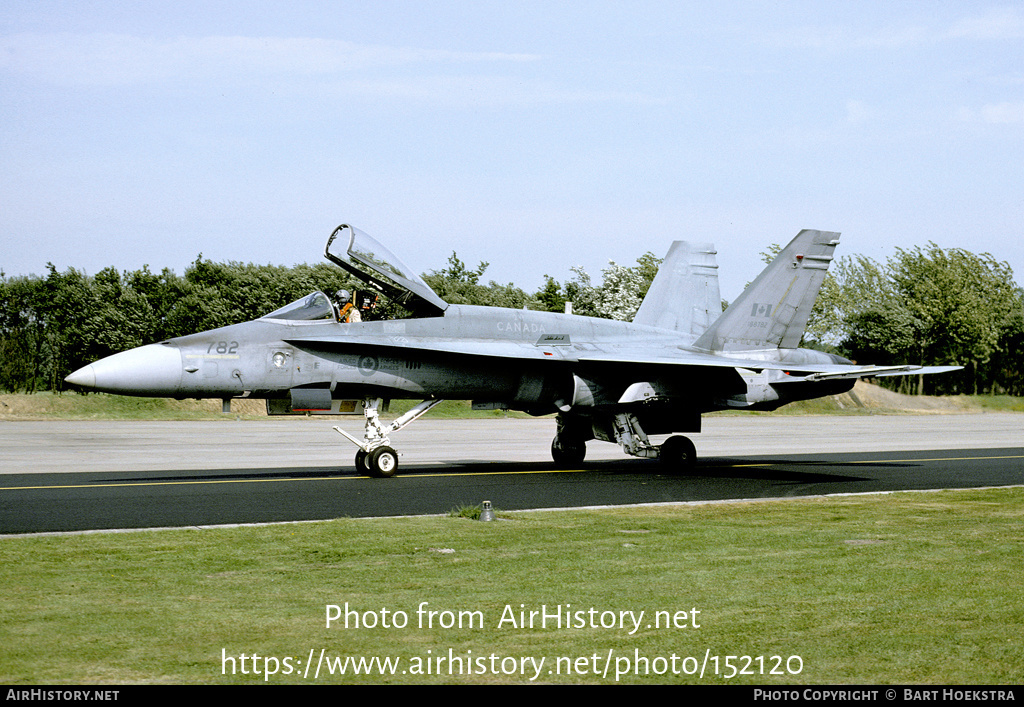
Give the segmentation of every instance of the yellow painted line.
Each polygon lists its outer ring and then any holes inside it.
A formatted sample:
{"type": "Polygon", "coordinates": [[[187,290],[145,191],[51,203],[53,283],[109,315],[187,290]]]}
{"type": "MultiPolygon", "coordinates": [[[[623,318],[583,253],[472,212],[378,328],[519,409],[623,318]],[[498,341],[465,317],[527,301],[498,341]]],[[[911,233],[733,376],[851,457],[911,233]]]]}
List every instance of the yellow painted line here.
{"type": "Polygon", "coordinates": [[[926,458],[921,458],[882,460],[861,460],[845,463],[858,463],[862,464],[877,463],[899,463],[929,461],[959,461],[982,460],[1013,459],[1023,459],[1024,455],[998,455],[996,456],[958,457],[926,458]]]}
{"type": "Polygon", "coordinates": [[[216,484],[249,483],[259,483],[289,481],[336,480],[351,478],[370,478],[368,477],[318,477],[312,479],[288,477],[282,478],[262,479],[258,478],[244,479],[219,479],[184,481],[107,483],[43,486],[30,486],[0,487],[0,491],[26,490],[96,488],[164,486],[216,484]]]}
{"type": "MultiPolygon", "coordinates": [[[[35,486],[0,487],[0,491],[62,489],[93,489],[97,488],[197,485],[316,481],[339,480],[356,480],[373,478],[365,475],[346,475],[342,476],[229,479],[192,480],[188,481],[162,481],[35,486]]],[[[580,473],[595,471],[594,469],[547,469],[542,470],[419,473],[412,476],[395,478],[428,478],[451,477],[580,473]]],[[[846,464],[876,464],[922,462],[969,461],[983,460],[1024,459],[1024,455],[997,455],[991,456],[861,460],[842,462],[846,464]]],[[[747,468],[770,467],[782,462],[763,462],[747,464],[733,464],[714,468],[747,468]]]]}
{"type": "MultiPolygon", "coordinates": [[[[300,477],[233,479],[221,479],[178,481],[154,481],[61,485],[0,487],[0,491],[63,489],[86,489],[124,487],[171,486],[182,485],[202,485],[248,483],[260,483],[294,481],[356,480],[373,478],[366,475],[352,475],[348,476],[300,477]]],[[[587,469],[573,470],[500,471],[482,472],[442,472],[416,475],[408,478],[431,478],[435,477],[493,475],[569,473],[580,473],[593,470],[587,469]]]]}
{"type": "MultiPolygon", "coordinates": [[[[924,462],[963,461],[986,460],[1011,459],[1024,459],[1024,455],[999,455],[995,456],[953,457],[921,458],[893,459],[855,460],[838,462],[844,464],[878,464],[924,462]]],[[[786,462],[785,460],[777,462],[764,462],[748,464],[732,464],[726,468],[766,467],[786,462]]],[[[830,462],[822,462],[826,464],[830,462]]]]}

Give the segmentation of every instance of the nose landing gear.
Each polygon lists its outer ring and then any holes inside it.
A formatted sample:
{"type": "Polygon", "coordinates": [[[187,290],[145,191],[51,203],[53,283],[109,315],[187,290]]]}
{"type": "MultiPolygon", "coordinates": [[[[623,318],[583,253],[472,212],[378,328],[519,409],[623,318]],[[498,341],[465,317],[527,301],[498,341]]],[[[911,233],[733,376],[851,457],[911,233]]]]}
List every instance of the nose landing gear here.
{"type": "Polygon", "coordinates": [[[383,400],[377,398],[364,400],[364,410],[365,424],[363,441],[358,439],[337,426],[332,428],[359,448],[355,457],[356,470],[374,477],[385,478],[394,476],[398,468],[398,453],[390,444],[389,435],[401,429],[417,419],[442,401],[442,399],[425,400],[386,426],[379,420],[378,408],[383,400]]]}

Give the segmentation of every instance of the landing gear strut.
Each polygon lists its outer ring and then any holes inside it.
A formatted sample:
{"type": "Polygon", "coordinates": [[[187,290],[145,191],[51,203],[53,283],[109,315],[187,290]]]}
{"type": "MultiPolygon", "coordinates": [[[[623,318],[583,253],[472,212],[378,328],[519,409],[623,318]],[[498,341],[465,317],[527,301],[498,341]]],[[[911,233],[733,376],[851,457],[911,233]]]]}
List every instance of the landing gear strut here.
{"type": "Polygon", "coordinates": [[[661,446],[652,444],[634,413],[618,413],[598,425],[589,418],[559,414],[557,418],[557,431],[551,446],[552,457],[557,467],[564,468],[581,464],[586,455],[586,441],[595,437],[619,444],[625,453],[639,458],[658,459],[667,473],[687,473],[695,467],[696,449],[691,440],[681,435],[670,436],[661,446]]]}
{"type": "Polygon", "coordinates": [[[672,436],[660,446],[652,445],[635,415],[624,413],[615,415],[612,426],[616,441],[620,444],[625,452],[630,455],[645,458],[658,458],[668,473],[684,473],[692,470],[696,461],[696,448],[689,438],[680,435],[672,436]]]}
{"type": "Polygon", "coordinates": [[[358,439],[337,426],[332,428],[359,448],[355,457],[355,464],[357,471],[366,473],[371,476],[385,478],[394,476],[398,467],[398,453],[390,445],[389,434],[396,432],[417,419],[443,400],[439,399],[425,400],[385,427],[379,418],[378,408],[382,401],[378,398],[364,400],[364,411],[365,423],[363,441],[358,439]]]}

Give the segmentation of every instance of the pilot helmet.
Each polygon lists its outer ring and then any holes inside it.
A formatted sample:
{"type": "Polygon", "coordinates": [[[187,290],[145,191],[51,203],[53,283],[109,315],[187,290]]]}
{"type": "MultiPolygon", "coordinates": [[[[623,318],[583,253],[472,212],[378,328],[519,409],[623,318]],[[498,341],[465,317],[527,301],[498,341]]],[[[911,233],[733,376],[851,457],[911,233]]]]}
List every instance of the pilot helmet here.
{"type": "Polygon", "coordinates": [[[349,302],[351,298],[350,292],[346,289],[342,289],[336,292],[336,297],[337,301],[344,303],[349,302]]]}

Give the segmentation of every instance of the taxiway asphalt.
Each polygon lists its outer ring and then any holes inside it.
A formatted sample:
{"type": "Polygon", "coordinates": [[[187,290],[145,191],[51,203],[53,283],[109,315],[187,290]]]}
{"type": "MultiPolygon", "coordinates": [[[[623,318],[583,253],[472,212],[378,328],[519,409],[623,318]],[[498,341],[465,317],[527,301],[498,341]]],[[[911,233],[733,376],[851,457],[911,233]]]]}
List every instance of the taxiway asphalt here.
{"type": "Polygon", "coordinates": [[[391,440],[402,455],[398,477],[376,480],[356,474],[352,463],[355,448],[330,428],[336,423],[358,433],[359,419],[190,422],[117,422],[57,421],[0,423],[0,533],[20,533],[197,526],[437,513],[487,500],[504,510],[784,497],[808,495],[1024,484],[1024,415],[1006,414],[769,417],[712,417],[704,419],[704,432],[693,436],[700,458],[695,472],[684,476],[665,474],[657,462],[627,458],[614,444],[588,442],[588,461],[578,469],[554,470],[548,450],[554,430],[553,420],[420,420],[391,440]]]}

